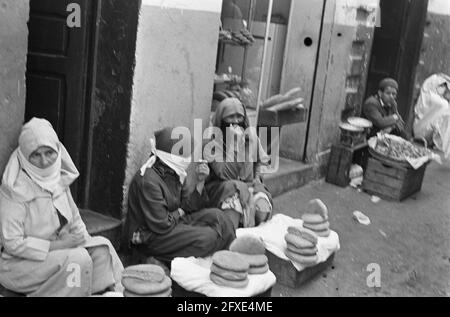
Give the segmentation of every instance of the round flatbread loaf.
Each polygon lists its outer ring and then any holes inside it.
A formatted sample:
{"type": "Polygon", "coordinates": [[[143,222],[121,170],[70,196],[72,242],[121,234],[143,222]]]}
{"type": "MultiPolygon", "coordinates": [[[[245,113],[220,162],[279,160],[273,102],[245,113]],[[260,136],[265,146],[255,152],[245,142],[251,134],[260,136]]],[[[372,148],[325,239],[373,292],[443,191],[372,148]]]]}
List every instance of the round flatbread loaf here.
{"type": "Polygon", "coordinates": [[[327,229],[323,231],[317,231],[316,233],[319,237],[323,237],[325,238],[329,236],[331,231],[329,230],[331,229],[327,229]]]}
{"type": "Polygon", "coordinates": [[[269,269],[269,266],[267,262],[265,265],[261,266],[250,267],[249,272],[249,274],[262,274],[266,273],[269,269]]]}
{"type": "Polygon", "coordinates": [[[250,268],[255,267],[259,267],[263,266],[268,263],[268,259],[266,255],[262,254],[252,255],[245,254],[241,254],[244,258],[249,264],[250,268]]]}
{"type": "Polygon", "coordinates": [[[229,250],[234,252],[238,252],[238,253],[255,255],[258,254],[265,254],[265,247],[263,242],[257,237],[250,235],[246,235],[235,239],[230,245],[229,250]]]}
{"type": "Polygon", "coordinates": [[[287,257],[293,261],[301,264],[305,266],[311,266],[317,264],[318,258],[318,256],[317,255],[309,256],[304,256],[296,254],[288,250],[285,250],[285,253],[287,257]]]}
{"type": "Polygon", "coordinates": [[[306,213],[314,214],[318,214],[322,216],[323,218],[327,219],[328,217],[328,210],[325,204],[319,199],[316,199],[309,201],[307,208],[308,212],[306,213]]]}
{"type": "Polygon", "coordinates": [[[321,224],[327,221],[328,219],[329,218],[324,218],[322,215],[318,214],[313,214],[305,213],[307,214],[303,214],[301,218],[304,222],[304,223],[313,224],[321,224]]]}
{"type": "Polygon", "coordinates": [[[248,283],[249,283],[249,279],[247,277],[245,280],[239,281],[231,281],[223,278],[214,273],[210,273],[210,277],[211,281],[220,286],[222,286],[234,288],[243,288],[247,287],[248,283]]]}
{"type": "Polygon", "coordinates": [[[160,266],[151,264],[141,264],[137,265],[129,266],[125,268],[122,274],[122,278],[126,278],[137,279],[157,283],[162,282],[166,276],[164,270],[160,266]]]}
{"type": "Polygon", "coordinates": [[[300,255],[307,256],[316,255],[318,251],[317,247],[309,248],[299,248],[289,243],[287,243],[287,249],[292,252],[300,255]]]}
{"type": "Polygon", "coordinates": [[[324,231],[328,229],[329,229],[330,225],[328,221],[325,222],[321,224],[315,224],[303,223],[304,228],[310,229],[316,233],[321,232],[319,231],[324,231]]]}
{"type": "Polygon", "coordinates": [[[214,264],[212,264],[210,270],[213,273],[225,279],[232,281],[241,281],[246,279],[248,275],[248,271],[242,272],[235,272],[223,269],[214,264]]]}
{"type": "Polygon", "coordinates": [[[237,272],[247,272],[249,268],[249,263],[238,253],[226,250],[222,250],[214,253],[212,258],[212,262],[217,266],[225,270],[237,272]]]}
{"type": "Polygon", "coordinates": [[[172,282],[169,277],[165,276],[162,282],[158,283],[129,278],[122,278],[122,283],[125,289],[130,292],[135,294],[142,295],[151,295],[165,292],[166,291],[171,288],[172,282]]]}
{"type": "Polygon", "coordinates": [[[287,228],[288,233],[301,237],[311,242],[315,245],[317,244],[317,236],[312,230],[302,227],[294,227],[292,226],[287,228]]]}
{"type": "Polygon", "coordinates": [[[169,289],[163,292],[155,294],[149,295],[142,295],[131,292],[125,289],[123,292],[124,297],[171,297],[171,295],[172,291],[170,287],[169,289]]]}
{"type": "Polygon", "coordinates": [[[314,243],[299,236],[292,234],[288,233],[285,235],[285,239],[287,243],[293,245],[298,248],[311,248],[315,247],[315,244],[314,243]]]}

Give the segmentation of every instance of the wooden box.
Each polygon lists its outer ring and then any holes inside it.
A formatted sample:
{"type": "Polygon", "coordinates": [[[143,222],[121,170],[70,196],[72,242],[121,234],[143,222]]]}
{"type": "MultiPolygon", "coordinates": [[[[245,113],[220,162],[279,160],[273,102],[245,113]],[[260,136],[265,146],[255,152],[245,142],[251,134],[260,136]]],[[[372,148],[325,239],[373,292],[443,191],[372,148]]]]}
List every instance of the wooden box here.
{"type": "Polygon", "coordinates": [[[292,288],[296,288],[302,285],[325,270],[330,267],[334,259],[335,253],[332,253],[328,259],[324,262],[319,263],[314,266],[308,267],[301,271],[299,271],[295,268],[291,262],[280,258],[267,250],[267,258],[268,256],[270,270],[274,273],[277,279],[277,283],[292,288]]]}
{"type": "Polygon", "coordinates": [[[421,190],[421,188],[426,168],[426,164],[416,170],[411,167],[407,167],[393,163],[382,162],[374,158],[369,158],[368,164],[364,175],[363,186],[363,190],[371,194],[387,200],[401,201],[421,190]]]}
{"type": "Polygon", "coordinates": [[[349,174],[351,166],[353,163],[359,164],[364,168],[365,163],[363,158],[367,153],[367,141],[357,146],[349,147],[341,144],[333,145],[331,149],[326,177],[326,182],[334,184],[342,187],[346,187],[350,181],[349,174]]]}
{"type": "Polygon", "coordinates": [[[366,133],[362,132],[357,132],[342,130],[341,128],[340,142],[341,144],[346,146],[351,147],[357,146],[362,144],[365,143],[366,139],[366,133]]]}

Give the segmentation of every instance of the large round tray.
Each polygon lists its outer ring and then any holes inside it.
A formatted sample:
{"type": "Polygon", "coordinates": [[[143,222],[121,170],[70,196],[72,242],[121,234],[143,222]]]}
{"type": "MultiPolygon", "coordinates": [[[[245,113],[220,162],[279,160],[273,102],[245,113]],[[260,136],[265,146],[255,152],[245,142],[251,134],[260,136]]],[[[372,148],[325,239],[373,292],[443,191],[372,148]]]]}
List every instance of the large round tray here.
{"type": "Polygon", "coordinates": [[[397,160],[393,158],[387,156],[378,152],[369,146],[368,149],[371,156],[380,161],[383,163],[390,165],[399,166],[407,168],[412,168],[410,164],[408,162],[401,160],[397,160]]]}

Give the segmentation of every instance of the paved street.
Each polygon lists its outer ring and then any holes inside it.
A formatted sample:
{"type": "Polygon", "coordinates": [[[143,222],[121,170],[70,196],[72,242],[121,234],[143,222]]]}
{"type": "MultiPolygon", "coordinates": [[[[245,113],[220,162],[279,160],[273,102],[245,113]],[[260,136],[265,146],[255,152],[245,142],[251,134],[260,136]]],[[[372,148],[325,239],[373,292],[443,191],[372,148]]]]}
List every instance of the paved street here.
{"type": "Polygon", "coordinates": [[[337,254],[332,267],[296,290],[276,285],[271,296],[426,296],[450,296],[450,168],[432,164],[428,165],[421,192],[401,202],[389,202],[383,200],[377,203],[371,202],[369,195],[348,187],[344,189],[321,181],[313,183],[299,189],[275,198],[275,210],[294,217],[299,217],[303,212],[302,208],[310,199],[319,198],[328,206],[331,226],[340,236],[341,249],[337,254]],[[371,263],[379,264],[381,271],[381,288],[369,288],[365,282],[369,274],[366,267],[371,263]],[[351,218],[354,210],[359,210],[370,218],[371,223],[368,227],[358,223],[351,218]]]}

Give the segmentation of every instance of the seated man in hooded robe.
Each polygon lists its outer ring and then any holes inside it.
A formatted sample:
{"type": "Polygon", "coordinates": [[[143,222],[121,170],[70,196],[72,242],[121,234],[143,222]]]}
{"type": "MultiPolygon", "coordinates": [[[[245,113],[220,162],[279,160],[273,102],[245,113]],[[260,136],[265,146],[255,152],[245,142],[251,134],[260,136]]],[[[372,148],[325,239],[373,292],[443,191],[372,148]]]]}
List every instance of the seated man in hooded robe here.
{"type": "Polygon", "coordinates": [[[128,210],[125,228],[126,245],[131,248],[135,248],[145,255],[167,263],[176,257],[204,257],[212,254],[216,251],[227,248],[235,237],[235,233],[232,223],[219,209],[207,208],[209,199],[204,187],[204,182],[209,173],[209,169],[206,163],[197,163],[191,162],[190,153],[184,156],[171,154],[177,140],[172,139],[172,128],[166,128],[155,133],[155,140],[152,140],[152,153],[149,159],[141,168],[134,177],[130,185],[128,197],[128,210]]]}

